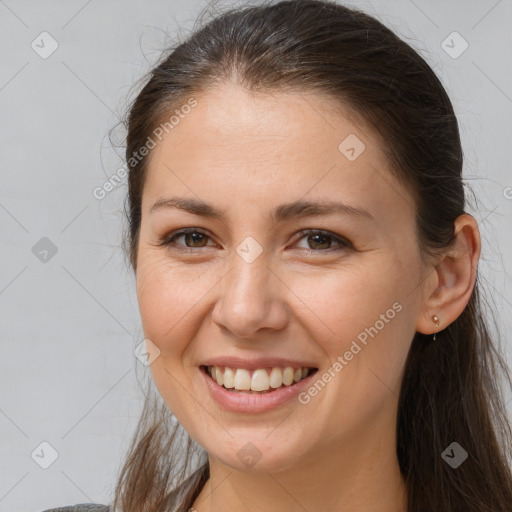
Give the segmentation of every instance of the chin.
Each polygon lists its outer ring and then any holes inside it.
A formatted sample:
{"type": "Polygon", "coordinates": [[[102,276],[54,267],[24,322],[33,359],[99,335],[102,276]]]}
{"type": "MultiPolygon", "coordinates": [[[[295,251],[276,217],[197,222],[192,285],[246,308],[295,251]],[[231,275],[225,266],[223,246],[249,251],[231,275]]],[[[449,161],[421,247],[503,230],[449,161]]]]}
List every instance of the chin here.
{"type": "MultiPolygon", "coordinates": [[[[207,445],[201,445],[208,453],[209,457],[213,457],[232,470],[239,472],[251,473],[264,472],[277,473],[300,465],[301,459],[304,455],[303,451],[299,452],[299,447],[292,444],[285,445],[268,435],[268,428],[258,436],[249,430],[243,435],[231,438],[226,443],[225,439],[216,443],[212,443],[212,439],[208,439],[207,445]],[[222,445],[222,452],[218,449],[222,445]]],[[[302,451],[304,446],[302,442],[302,451]]]]}

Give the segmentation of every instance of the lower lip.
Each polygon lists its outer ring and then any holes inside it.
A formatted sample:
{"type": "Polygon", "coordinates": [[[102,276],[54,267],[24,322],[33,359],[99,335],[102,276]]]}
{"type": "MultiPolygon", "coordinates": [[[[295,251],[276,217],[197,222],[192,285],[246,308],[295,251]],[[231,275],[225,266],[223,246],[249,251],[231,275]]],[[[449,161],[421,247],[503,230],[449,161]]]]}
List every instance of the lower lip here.
{"type": "Polygon", "coordinates": [[[295,398],[302,390],[308,386],[312,377],[316,374],[318,370],[310,374],[302,380],[291,385],[281,387],[267,393],[260,394],[256,393],[232,392],[221,386],[208,374],[201,368],[199,368],[212,398],[225,409],[233,412],[246,413],[255,413],[268,411],[276,408],[295,398]]]}

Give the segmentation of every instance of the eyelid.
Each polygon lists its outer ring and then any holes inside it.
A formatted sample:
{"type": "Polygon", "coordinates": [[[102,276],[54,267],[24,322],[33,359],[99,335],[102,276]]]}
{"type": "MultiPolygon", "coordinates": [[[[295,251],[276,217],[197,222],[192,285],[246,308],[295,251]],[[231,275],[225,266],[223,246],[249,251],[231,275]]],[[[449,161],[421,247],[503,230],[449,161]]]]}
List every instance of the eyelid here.
{"type": "MultiPolygon", "coordinates": [[[[298,231],[294,244],[311,234],[318,234],[327,236],[338,244],[327,249],[319,249],[319,250],[299,248],[298,250],[312,254],[324,254],[353,248],[353,244],[345,238],[330,231],[317,228],[308,228],[298,231]]],[[[190,233],[198,233],[203,235],[212,241],[212,237],[206,232],[200,228],[184,228],[173,232],[162,240],[158,245],[167,246],[171,246],[174,242],[172,241],[190,233]]],[[[176,244],[184,249],[175,249],[176,251],[184,253],[196,253],[209,246],[197,247],[198,248],[184,246],[186,245],[176,244]]]]}
{"type": "MultiPolygon", "coordinates": [[[[159,245],[164,246],[170,246],[174,243],[176,243],[172,241],[183,236],[190,233],[198,233],[203,235],[211,240],[213,239],[208,233],[204,231],[200,228],[184,228],[173,232],[163,238],[159,245]]],[[[177,244],[185,249],[176,249],[180,252],[196,252],[199,250],[203,249],[203,247],[191,248],[181,244],[177,244]]]]}
{"type": "Polygon", "coordinates": [[[297,235],[296,243],[301,240],[308,235],[313,234],[317,234],[324,235],[330,238],[337,243],[337,245],[328,249],[323,250],[303,249],[299,249],[307,252],[320,254],[333,252],[344,248],[346,249],[353,248],[352,244],[345,238],[330,231],[316,228],[307,228],[301,230],[297,235]]]}

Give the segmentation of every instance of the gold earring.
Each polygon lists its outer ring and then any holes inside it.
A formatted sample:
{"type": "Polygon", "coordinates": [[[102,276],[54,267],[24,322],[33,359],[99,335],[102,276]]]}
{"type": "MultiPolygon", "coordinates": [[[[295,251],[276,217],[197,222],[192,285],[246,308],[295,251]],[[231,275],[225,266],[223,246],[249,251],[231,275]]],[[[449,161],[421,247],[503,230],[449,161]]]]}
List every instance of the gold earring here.
{"type": "MultiPolygon", "coordinates": [[[[435,323],[438,328],[439,326],[439,317],[437,315],[433,315],[432,318],[433,322],[435,323]]],[[[434,333],[433,337],[433,341],[437,340],[436,339],[436,334],[438,333],[434,333]]]]}

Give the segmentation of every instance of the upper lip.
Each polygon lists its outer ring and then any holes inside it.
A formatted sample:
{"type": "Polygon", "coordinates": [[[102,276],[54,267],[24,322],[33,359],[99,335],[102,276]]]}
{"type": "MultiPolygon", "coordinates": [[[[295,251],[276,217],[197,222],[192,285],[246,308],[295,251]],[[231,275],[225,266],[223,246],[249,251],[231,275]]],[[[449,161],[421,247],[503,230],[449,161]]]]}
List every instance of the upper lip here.
{"type": "Polygon", "coordinates": [[[259,368],[274,367],[313,368],[318,368],[315,364],[310,361],[300,361],[277,357],[258,357],[249,359],[232,356],[219,356],[210,358],[201,364],[205,366],[226,366],[232,368],[241,368],[249,370],[254,370],[259,368]]]}

